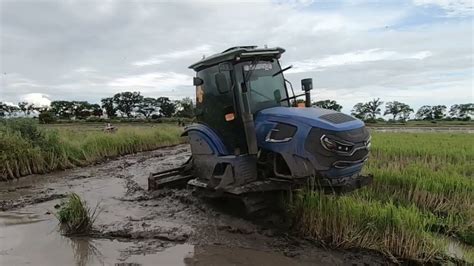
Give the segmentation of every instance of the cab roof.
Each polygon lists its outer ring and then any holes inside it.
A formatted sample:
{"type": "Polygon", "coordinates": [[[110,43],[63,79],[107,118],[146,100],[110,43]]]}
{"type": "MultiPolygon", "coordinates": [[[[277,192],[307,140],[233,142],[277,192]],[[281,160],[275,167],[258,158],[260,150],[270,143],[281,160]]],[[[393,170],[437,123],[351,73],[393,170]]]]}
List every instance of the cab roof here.
{"type": "Polygon", "coordinates": [[[282,48],[278,47],[270,48],[257,48],[257,46],[239,46],[235,47],[232,47],[222,52],[205,58],[204,58],[188,67],[197,71],[198,71],[204,68],[221,63],[222,62],[233,60],[237,57],[254,57],[258,55],[262,55],[275,57],[279,58],[280,55],[286,51],[282,48]]]}

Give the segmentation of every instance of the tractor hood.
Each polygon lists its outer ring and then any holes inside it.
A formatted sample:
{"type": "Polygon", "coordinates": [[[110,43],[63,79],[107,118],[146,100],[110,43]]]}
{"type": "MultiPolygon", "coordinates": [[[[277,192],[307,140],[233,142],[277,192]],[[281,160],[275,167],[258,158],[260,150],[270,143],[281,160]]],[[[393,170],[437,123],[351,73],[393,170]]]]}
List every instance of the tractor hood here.
{"type": "Polygon", "coordinates": [[[255,119],[257,123],[265,121],[279,122],[296,125],[300,123],[306,124],[307,126],[320,128],[335,131],[343,131],[363,127],[364,123],[360,120],[348,115],[335,111],[316,107],[314,108],[278,107],[274,107],[259,111],[257,114],[255,119]]]}

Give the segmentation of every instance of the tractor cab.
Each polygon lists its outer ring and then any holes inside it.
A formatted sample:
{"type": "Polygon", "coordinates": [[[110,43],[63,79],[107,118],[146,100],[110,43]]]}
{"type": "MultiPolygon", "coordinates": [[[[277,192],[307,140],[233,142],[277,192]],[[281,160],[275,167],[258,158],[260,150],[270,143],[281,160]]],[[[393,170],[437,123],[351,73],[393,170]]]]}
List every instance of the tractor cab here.
{"type": "MultiPolygon", "coordinates": [[[[285,50],[281,48],[271,48],[259,49],[255,46],[232,47],[221,53],[204,59],[190,66],[197,72],[194,82],[196,89],[196,118],[198,122],[206,124],[222,136],[225,146],[234,154],[256,152],[254,124],[255,115],[261,110],[274,107],[290,107],[298,95],[289,95],[287,83],[291,85],[283,76],[283,72],[290,68],[282,69],[278,60],[285,50]]],[[[309,89],[305,92],[309,97],[309,89]]]]}

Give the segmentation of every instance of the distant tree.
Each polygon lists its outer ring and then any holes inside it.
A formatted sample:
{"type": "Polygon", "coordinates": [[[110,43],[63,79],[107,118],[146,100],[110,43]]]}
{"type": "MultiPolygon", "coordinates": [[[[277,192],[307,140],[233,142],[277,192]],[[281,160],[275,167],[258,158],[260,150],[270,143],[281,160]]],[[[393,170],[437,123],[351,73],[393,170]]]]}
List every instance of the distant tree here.
{"type": "Polygon", "coordinates": [[[103,111],[100,105],[98,104],[90,104],[89,108],[91,112],[91,115],[95,116],[99,116],[98,117],[103,115],[103,111]]]}
{"type": "Polygon", "coordinates": [[[361,103],[357,103],[353,108],[351,111],[351,115],[352,115],[362,120],[366,120],[369,112],[367,104],[361,103]]]}
{"type": "Polygon", "coordinates": [[[91,114],[90,108],[90,104],[86,101],[72,101],[73,109],[73,114],[76,119],[84,119],[90,116],[91,114]]]}
{"type": "Polygon", "coordinates": [[[48,124],[53,122],[56,120],[54,112],[51,111],[46,109],[42,109],[38,117],[40,123],[43,124],[48,124]]]}
{"type": "Polygon", "coordinates": [[[7,114],[7,105],[5,103],[1,102],[0,103],[0,117],[5,117],[7,114]]]}
{"type": "Polygon", "coordinates": [[[415,111],[410,107],[410,106],[406,104],[402,104],[401,109],[400,120],[405,121],[411,116],[409,115],[415,111]]]}
{"type": "Polygon", "coordinates": [[[383,103],[379,98],[371,100],[367,103],[366,104],[368,118],[371,120],[375,120],[377,115],[381,115],[381,111],[380,107],[383,103]]]}
{"type": "Polygon", "coordinates": [[[60,118],[67,119],[71,118],[74,114],[74,106],[73,102],[69,101],[64,101],[60,100],[62,101],[52,101],[50,105],[50,109],[55,115],[56,116],[60,118]]]}
{"type": "Polygon", "coordinates": [[[428,120],[432,120],[434,119],[432,111],[432,106],[427,105],[423,105],[425,106],[420,107],[416,113],[416,115],[415,115],[417,119],[428,120]]]}
{"type": "Polygon", "coordinates": [[[176,116],[180,117],[184,117],[191,118],[194,116],[194,105],[192,99],[188,97],[186,97],[181,100],[177,101],[176,102],[177,107],[178,111],[176,112],[176,116]]]}
{"type": "Polygon", "coordinates": [[[456,104],[451,106],[449,113],[451,117],[451,118],[455,118],[461,120],[469,120],[474,114],[474,103],[468,103],[466,104],[456,104]]]}
{"type": "Polygon", "coordinates": [[[435,105],[437,106],[433,106],[432,109],[433,118],[437,120],[441,119],[445,117],[446,106],[444,105],[435,105]]]}
{"type": "Polygon", "coordinates": [[[430,120],[436,120],[444,118],[446,109],[446,106],[442,105],[438,105],[434,106],[424,105],[417,110],[416,117],[417,119],[430,120]]]}
{"type": "Polygon", "coordinates": [[[401,119],[399,120],[407,120],[411,112],[413,112],[413,109],[408,106],[410,105],[396,101],[392,101],[394,102],[388,102],[386,103],[384,115],[390,114],[393,115],[393,120],[397,120],[397,116],[401,119]]]}
{"type": "Polygon", "coordinates": [[[160,114],[166,117],[170,117],[175,113],[176,109],[176,105],[172,102],[170,100],[168,97],[159,97],[157,100],[160,106],[160,114]]]}
{"type": "Polygon", "coordinates": [[[113,99],[113,103],[114,103],[118,111],[119,111],[124,114],[128,117],[132,117],[132,112],[137,105],[142,101],[143,97],[144,96],[141,96],[139,92],[121,92],[123,93],[118,93],[114,95],[113,99]]]}
{"type": "Polygon", "coordinates": [[[101,107],[105,110],[105,112],[109,118],[115,117],[116,115],[116,109],[114,106],[114,102],[112,97],[107,97],[109,98],[105,98],[101,99],[101,103],[102,103],[101,107]]]}
{"type": "Polygon", "coordinates": [[[144,118],[148,118],[159,109],[159,103],[157,99],[149,97],[145,97],[147,98],[143,98],[141,102],[137,104],[137,112],[142,114],[146,117],[144,118]]]}
{"type": "Polygon", "coordinates": [[[325,109],[329,109],[337,111],[341,111],[342,110],[342,106],[337,103],[336,101],[327,99],[329,100],[324,100],[311,103],[314,108],[315,106],[320,107],[325,109]]]}
{"type": "Polygon", "coordinates": [[[31,114],[33,110],[33,104],[31,104],[27,102],[23,101],[24,102],[19,102],[18,105],[20,111],[23,112],[24,115],[27,116],[31,114]]]}
{"type": "Polygon", "coordinates": [[[20,111],[19,107],[7,104],[7,103],[0,102],[0,117],[11,116],[15,113],[19,111],[20,111]]]}

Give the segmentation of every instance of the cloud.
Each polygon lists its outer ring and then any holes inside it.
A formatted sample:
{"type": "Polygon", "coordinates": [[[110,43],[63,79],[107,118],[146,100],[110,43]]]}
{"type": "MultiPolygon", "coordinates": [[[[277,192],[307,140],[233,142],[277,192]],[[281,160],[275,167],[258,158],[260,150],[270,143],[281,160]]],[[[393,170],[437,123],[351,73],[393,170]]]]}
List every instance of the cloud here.
{"type": "Polygon", "coordinates": [[[471,0],[414,0],[414,5],[425,6],[438,6],[446,11],[448,16],[456,16],[465,17],[473,15],[474,7],[474,2],[471,0]]]}
{"type": "Polygon", "coordinates": [[[137,88],[150,87],[156,88],[159,90],[161,88],[171,88],[179,86],[189,85],[189,80],[192,80],[192,77],[182,74],[171,72],[152,72],[154,73],[149,73],[118,78],[109,82],[107,85],[109,86],[116,87],[137,88]]]}
{"type": "Polygon", "coordinates": [[[203,55],[208,53],[212,50],[210,45],[202,45],[191,49],[171,51],[167,53],[156,55],[144,60],[133,62],[132,65],[137,66],[144,66],[155,65],[163,63],[169,60],[173,60],[185,58],[194,56],[201,54],[203,55]]]}
{"type": "Polygon", "coordinates": [[[376,49],[372,49],[328,56],[320,59],[311,59],[290,63],[296,66],[296,67],[289,70],[288,73],[295,73],[315,71],[321,71],[326,68],[333,67],[370,62],[388,60],[404,60],[411,59],[422,60],[433,55],[430,51],[422,51],[409,54],[400,53],[395,51],[385,51],[376,47],[376,49]]]}
{"type": "Polygon", "coordinates": [[[41,93],[31,93],[23,95],[20,97],[21,101],[23,101],[34,104],[36,106],[43,107],[50,106],[51,102],[51,101],[49,98],[49,96],[41,93]]]}
{"type": "Polygon", "coordinates": [[[287,50],[280,60],[283,66],[293,64],[295,69],[285,72],[287,79],[297,85],[302,78],[312,77],[314,81],[314,97],[329,97],[343,102],[345,111],[358,101],[375,97],[396,97],[395,93],[414,106],[435,102],[460,103],[472,98],[473,78],[473,39],[472,16],[469,12],[449,11],[469,9],[469,4],[453,5],[448,2],[428,2],[358,1],[233,1],[223,4],[212,1],[106,1],[53,1],[2,1],[0,12],[0,66],[1,70],[0,101],[18,102],[23,95],[40,92],[52,100],[85,100],[93,102],[125,90],[137,90],[150,97],[170,96],[175,98],[193,96],[192,77],[195,73],[187,67],[201,58],[237,45],[281,46],[287,50]]]}

